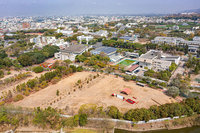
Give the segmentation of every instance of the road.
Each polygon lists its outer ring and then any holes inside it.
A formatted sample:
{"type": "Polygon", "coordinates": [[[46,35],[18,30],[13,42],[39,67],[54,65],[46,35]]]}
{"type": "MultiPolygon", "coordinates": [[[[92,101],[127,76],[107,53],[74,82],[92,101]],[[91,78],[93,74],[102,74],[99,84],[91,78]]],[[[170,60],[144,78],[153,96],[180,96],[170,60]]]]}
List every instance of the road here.
{"type": "Polygon", "coordinates": [[[184,75],[183,74],[185,70],[184,67],[183,68],[184,62],[182,61],[180,61],[180,63],[177,69],[175,70],[170,79],[168,82],[169,84],[177,75],[178,74],[184,75]]]}

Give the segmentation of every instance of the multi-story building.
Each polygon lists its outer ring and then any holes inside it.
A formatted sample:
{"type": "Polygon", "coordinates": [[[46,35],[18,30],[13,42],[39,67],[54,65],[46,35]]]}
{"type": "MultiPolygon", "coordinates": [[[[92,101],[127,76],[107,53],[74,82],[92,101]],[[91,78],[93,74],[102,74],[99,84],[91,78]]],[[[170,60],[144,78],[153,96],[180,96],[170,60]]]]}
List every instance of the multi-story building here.
{"type": "Polygon", "coordinates": [[[183,38],[173,37],[156,37],[155,39],[151,41],[152,43],[159,44],[166,44],[173,45],[177,45],[185,41],[183,38]]]}
{"type": "Polygon", "coordinates": [[[70,59],[68,60],[74,61],[76,56],[81,54],[88,50],[89,47],[85,46],[87,45],[82,45],[78,44],[80,45],[68,45],[70,46],[64,49],[65,50],[60,50],[60,52],[54,54],[54,57],[60,60],[65,60],[70,59]]]}
{"type": "Polygon", "coordinates": [[[139,65],[144,68],[152,69],[156,71],[159,71],[168,70],[172,63],[173,62],[178,65],[180,61],[180,56],[176,56],[164,55],[162,52],[162,51],[151,50],[147,52],[148,53],[142,54],[139,58],[139,65]]]}
{"type": "Polygon", "coordinates": [[[57,32],[58,33],[62,33],[63,35],[72,36],[73,35],[73,31],[71,30],[62,30],[58,29],[57,32]]]}
{"type": "Polygon", "coordinates": [[[80,44],[81,44],[83,40],[86,40],[87,45],[90,40],[93,40],[94,37],[92,36],[87,36],[81,35],[83,36],[78,36],[77,39],[78,39],[80,44]]]}
{"type": "Polygon", "coordinates": [[[103,37],[107,37],[109,33],[107,33],[109,32],[105,30],[102,30],[98,31],[92,34],[94,35],[103,37]]]}
{"type": "Polygon", "coordinates": [[[162,44],[177,45],[200,45],[200,37],[196,36],[193,38],[193,41],[189,41],[182,39],[184,38],[172,37],[157,37],[153,40],[150,42],[157,44],[162,44]]]}
{"type": "Polygon", "coordinates": [[[171,37],[157,37],[153,40],[150,42],[157,44],[162,44],[177,45],[188,45],[188,52],[190,52],[194,54],[196,54],[200,46],[200,38],[199,36],[195,36],[192,41],[184,40],[183,38],[171,37]]]}
{"type": "Polygon", "coordinates": [[[55,45],[60,47],[61,49],[68,46],[69,44],[69,43],[64,41],[64,39],[57,39],[54,37],[47,37],[43,36],[39,36],[35,38],[31,38],[30,41],[31,43],[35,43],[34,47],[42,48],[43,47],[47,45],[55,45]]]}

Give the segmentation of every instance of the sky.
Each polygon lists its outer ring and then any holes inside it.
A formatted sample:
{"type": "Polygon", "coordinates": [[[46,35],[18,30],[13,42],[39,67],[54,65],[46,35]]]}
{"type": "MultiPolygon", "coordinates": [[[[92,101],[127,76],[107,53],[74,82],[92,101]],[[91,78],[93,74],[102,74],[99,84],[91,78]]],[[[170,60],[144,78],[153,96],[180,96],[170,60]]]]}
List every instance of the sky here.
{"type": "Polygon", "coordinates": [[[0,0],[0,16],[50,16],[54,15],[61,16],[73,15],[96,14],[153,14],[151,13],[160,14],[176,13],[178,12],[190,9],[196,9],[200,8],[200,0],[0,0]]]}

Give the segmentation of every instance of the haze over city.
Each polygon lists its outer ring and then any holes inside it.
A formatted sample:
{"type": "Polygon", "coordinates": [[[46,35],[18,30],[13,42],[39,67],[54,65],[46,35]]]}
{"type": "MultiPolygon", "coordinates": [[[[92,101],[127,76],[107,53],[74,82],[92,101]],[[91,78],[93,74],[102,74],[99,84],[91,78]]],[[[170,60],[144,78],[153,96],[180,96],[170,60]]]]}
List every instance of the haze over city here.
{"type": "Polygon", "coordinates": [[[200,0],[0,0],[0,133],[20,133],[24,132],[45,133],[134,133],[138,132],[153,133],[200,133],[200,0]]]}
{"type": "Polygon", "coordinates": [[[0,12],[1,12],[0,16],[28,16],[35,15],[33,16],[58,15],[73,15],[94,14],[162,14],[175,13],[186,10],[191,9],[195,9],[199,8],[200,2],[199,0],[145,0],[0,0],[0,12]]]}

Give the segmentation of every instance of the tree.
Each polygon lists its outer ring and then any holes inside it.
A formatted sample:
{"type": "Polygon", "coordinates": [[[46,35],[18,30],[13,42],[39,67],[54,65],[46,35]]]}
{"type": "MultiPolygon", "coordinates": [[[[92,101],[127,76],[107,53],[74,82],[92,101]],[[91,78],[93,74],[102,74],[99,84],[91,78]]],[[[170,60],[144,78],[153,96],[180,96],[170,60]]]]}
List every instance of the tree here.
{"type": "Polygon", "coordinates": [[[81,114],[79,117],[79,125],[81,126],[85,126],[87,123],[87,115],[85,114],[81,114]]]}
{"type": "Polygon", "coordinates": [[[178,88],[174,86],[173,86],[169,87],[169,88],[167,92],[167,94],[175,98],[177,96],[181,93],[180,92],[178,88]]]}
{"type": "Polygon", "coordinates": [[[37,79],[31,79],[27,81],[26,85],[30,88],[32,89],[37,85],[38,81],[37,79]]]}
{"type": "Polygon", "coordinates": [[[4,73],[1,69],[0,71],[0,78],[3,78],[4,77],[4,73]]]}
{"type": "Polygon", "coordinates": [[[57,38],[55,39],[57,39],[63,36],[63,34],[61,33],[57,33],[53,35],[57,38]]]}
{"type": "Polygon", "coordinates": [[[24,55],[20,55],[18,58],[19,63],[23,66],[29,66],[33,64],[31,57],[25,54],[24,55]]]}
{"type": "Polygon", "coordinates": [[[200,66],[196,65],[194,71],[195,74],[198,74],[200,70],[200,66]]]}
{"type": "Polygon", "coordinates": [[[34,64],[38,64],[44,62],[45,59],[49,58],[54,56],[54,53],[58,52],[59,47],[55,46],[51,46],[48,45],[44,46],[42,50],[38,50],[36,49],[32,52],[25,53],[20,55],[17,59],[22,66],[29,66],[34,64]]]}
{"type": "Polygon", "coordinates": [[[77,68],[77,72],[82,72],[83,71],[83,67],[82,66],[78,66],[77,68]]]}
{"type": "Polygon", "coordinates": [[[120,119],[121,118],[121,114],[118,109],[118,108],[114,106],[110,106],[109,108],[108,106],[108,113],[107,114],[111,117],[115,119],[120,119]]]}
{"type": "Polygon", "coordinates": [[[14,99],[15,102],[22,100],[24,98],[23,95],[19,94],[15,96],[14,99]]]}
{"type": "Polygon", "coordinates": [[[35,73],[39,73],[43,72],[44,68],[40,66],[37,66],[33,68],[33,70],[35,73]]]}
{"type": "Polygon", "coordinates": [[[67,66],[72,63],[72,61],[68,59],[63,61],[65,62],[67,66]]]}
{"type": "Polygon", "coordinates": [[[133,78],[129,75],[124,75],[123,77],[125,81],[129,81],[133,78]]]}
{"type": "Polygon", "coordinates": [[[59,93],[60,93],[58,89],[56,92],[57,97],[58,95],[59,97],[59,93]]]}
{"type": "Polygon", "coordinates": [[[177,67],[177,65],[173,62],[170,66],[169,68],[170,72],[174,71],[177,67]]]}
{"type": "Polygon", "coordinates": [[[0,50],[0,58],[2,59],[8,56],[5,51],[6,50],[0,50]]]}
{"type": "Polygon", "coordinates": [[[48,126],[50,126],[51,129],[55,129],[60,128],[60,126],[62,122],[62,120],[59,113],[58,113],[56,109],[49,107],[43,110],[38,107],[34,112],[35,116],[33,120],[33,122],[34,124],[42,127],[43,128],[44,128],[48,126]]]}

